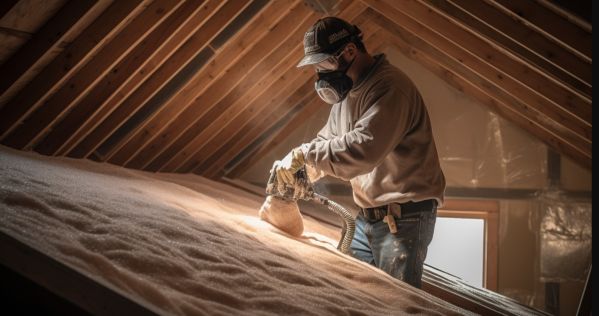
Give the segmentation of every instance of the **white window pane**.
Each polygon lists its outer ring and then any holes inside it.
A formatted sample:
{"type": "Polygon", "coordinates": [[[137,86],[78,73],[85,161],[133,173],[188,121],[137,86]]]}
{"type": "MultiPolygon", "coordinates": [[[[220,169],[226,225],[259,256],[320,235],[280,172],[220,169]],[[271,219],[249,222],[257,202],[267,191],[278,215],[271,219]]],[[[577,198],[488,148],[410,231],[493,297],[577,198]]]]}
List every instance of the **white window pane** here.
{"type": "Polygon", "coordinates": [[[479,287],[483,287],[484,243],[484,220],[480,219],[471,219],[455,218],[437,217],[433,239],[428,249],[427,257],[425,263],[436,268],[444,271],[460,278],[467,283],[479,287]]]}

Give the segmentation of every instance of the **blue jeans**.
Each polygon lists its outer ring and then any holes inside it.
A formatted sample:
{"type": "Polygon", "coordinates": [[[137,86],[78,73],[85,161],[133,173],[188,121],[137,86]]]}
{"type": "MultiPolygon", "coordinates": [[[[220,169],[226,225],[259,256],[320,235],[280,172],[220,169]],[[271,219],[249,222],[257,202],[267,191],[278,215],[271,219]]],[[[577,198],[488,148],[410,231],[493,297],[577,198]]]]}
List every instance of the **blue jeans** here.
{"type": "Polygon", "coordinates": [[[436,207],[431,211],[415,213],[401,218],[395,217],[397,233],[392,234],[387,223],[382,220],[370,221],[360,214],[356,219],[355,235],[350,247],[350,254],[354,257],[377,267],[398,279],[406,282],[417,288],[421,288],[421,279],[428,246],[432,240],[436,218],[436,207]]]}

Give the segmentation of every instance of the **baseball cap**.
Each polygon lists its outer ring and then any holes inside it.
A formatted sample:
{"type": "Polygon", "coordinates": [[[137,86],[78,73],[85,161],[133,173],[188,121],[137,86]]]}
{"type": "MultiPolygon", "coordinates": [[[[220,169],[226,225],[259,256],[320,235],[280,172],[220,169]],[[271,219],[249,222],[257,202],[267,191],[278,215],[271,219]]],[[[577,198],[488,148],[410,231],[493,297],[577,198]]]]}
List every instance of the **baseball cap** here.
{"type": "Polygon", "coordinates": [[[320,63],[330,57],[345,44],[351,41],[353,36],[357,36],[361,33],[357,26],[351,24],[337,17],[325,17],[317,21],[304,35],[304,58],[298,63],[296,67],[300,67],[308,65],[320,63]]]}

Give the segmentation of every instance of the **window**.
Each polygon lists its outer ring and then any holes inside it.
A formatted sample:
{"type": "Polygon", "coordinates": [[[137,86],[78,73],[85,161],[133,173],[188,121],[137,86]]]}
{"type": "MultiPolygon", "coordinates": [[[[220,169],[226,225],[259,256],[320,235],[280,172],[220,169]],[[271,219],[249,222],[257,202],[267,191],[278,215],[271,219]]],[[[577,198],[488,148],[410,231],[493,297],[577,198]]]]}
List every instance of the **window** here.
{"type": "Polygon", "coordinates": [[[447,199],[443,207],[439,209],[433,240],[430,245],[425,263],[460,278],[467,283],[478,287],[482,287],[495,291],[497,286],[498,204],[494,201],[483,201],[447,199]]]}

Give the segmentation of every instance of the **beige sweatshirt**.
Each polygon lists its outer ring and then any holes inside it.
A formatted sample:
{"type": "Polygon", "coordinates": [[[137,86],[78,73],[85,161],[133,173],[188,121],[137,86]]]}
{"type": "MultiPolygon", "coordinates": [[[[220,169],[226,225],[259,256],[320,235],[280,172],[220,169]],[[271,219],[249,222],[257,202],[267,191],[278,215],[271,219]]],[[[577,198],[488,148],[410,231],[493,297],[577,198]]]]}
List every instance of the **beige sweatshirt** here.
{"type": "Polygon", "coordinates": [[[359,207],[381,206],[393,202],[419,201],[434,198],[442,205],[444,197],[445,179],[440,166],[427,111],[421,96],[412,81],[402,72],[387,61],[385,55],[375,55],[376,62],[363,79],[357,83],[343,101],[333,105],[326,125],[321,129],[316,138],[302,147],[308,165],[325,174],[350,181],[353,191],[354,200],[359,207]]]}

